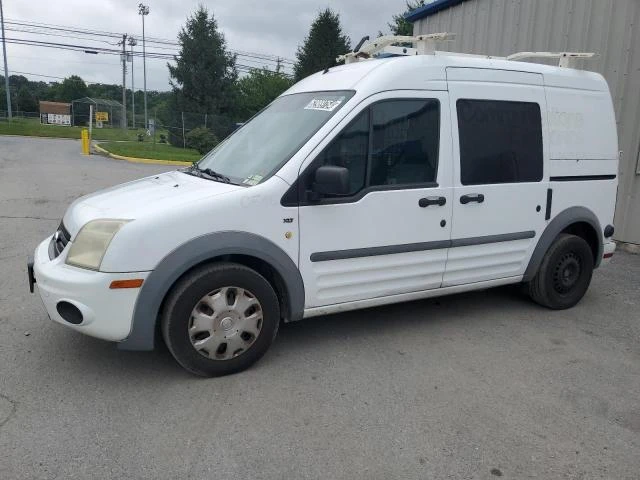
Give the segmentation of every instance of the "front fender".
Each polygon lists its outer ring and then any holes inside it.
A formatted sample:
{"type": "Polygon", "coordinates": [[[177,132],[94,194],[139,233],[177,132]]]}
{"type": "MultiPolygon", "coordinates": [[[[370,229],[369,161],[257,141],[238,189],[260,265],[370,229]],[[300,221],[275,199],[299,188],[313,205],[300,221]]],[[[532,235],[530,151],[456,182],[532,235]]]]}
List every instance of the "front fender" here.
{"type": "Polygon", "coordinates": [[[131,329],[127,338],[118,344],[118,349],[129,350],[154,350],[156,329],[160,307],[166,295],[177,280],[186,272],[195,266],[219,256],[235,254],[256,257],[266,262],[276,270],[284,281],[291,310],[291,320],[298,320],[302,318],[304,309],[304,284],[298,268],[291,258],[280,248],[268,239],[254,234],[236,231],[223,231],[204,235],[191,240],[177,248],[162,259],[143,284],[135,306],[131,329]]]}

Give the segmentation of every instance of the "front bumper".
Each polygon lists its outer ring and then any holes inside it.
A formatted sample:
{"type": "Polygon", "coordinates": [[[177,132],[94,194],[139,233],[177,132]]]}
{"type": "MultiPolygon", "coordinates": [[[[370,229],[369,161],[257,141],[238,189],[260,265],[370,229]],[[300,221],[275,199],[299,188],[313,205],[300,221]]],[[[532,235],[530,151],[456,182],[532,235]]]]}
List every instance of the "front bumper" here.
{"type": "Polygon", "coordinates": [[[123,341],[130,333],[134,308],[140,289],[109,289],[111,282],[115,280],[146,279],[150,272],[107,273],[88,270],[66,265],[65,260],[70,244],[58,258],[50,259],[48,251],[50,239],[46,239],[36,248],[33,261],[33,273],[38,291],[48,315],[52,320],[85,334],[110,341],[123,341]],[[82,322],[73,324],[63,318],[58,311],[59,302],[68,302],[77,308],[82,314],[82,322]]]}

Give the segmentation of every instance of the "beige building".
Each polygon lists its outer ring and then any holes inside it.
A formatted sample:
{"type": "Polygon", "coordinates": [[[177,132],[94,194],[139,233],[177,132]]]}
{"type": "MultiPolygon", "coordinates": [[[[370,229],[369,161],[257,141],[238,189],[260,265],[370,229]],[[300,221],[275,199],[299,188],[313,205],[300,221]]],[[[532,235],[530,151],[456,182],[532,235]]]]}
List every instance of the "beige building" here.
{"type": "Polygon", "coordinates": [[[619,171],[619,183],[615,223],[617,240],[640,245],[640,0],[437,0],[411,12],[406,19],[414,23],[414,35],[429,33],[446,32],[457,33],[454,41],[441,44],[440,50],[504,56],[521,51],[557,51],[595,52],[599,54],[597,58],[581,61],[579,68],[600,72],[608,81],[612,94],[616,112],[620,147],[622,155],[619,171]]]}

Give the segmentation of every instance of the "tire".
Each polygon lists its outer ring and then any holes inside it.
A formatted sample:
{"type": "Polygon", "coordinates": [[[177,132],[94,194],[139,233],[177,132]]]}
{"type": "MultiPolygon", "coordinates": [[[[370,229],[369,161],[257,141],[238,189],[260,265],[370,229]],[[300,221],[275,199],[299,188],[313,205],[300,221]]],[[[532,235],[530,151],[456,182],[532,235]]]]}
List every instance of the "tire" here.
{"type": "Polygon", "coordinates": [[[279,302],[274,289],[267,280],[255,271],[240,264],[228,263],[214,263],[197,268],[178,281],[169,294],[161,316],[162,335],[169,350],[180,365],[193,374],[208,377],[222,376],[239,372],[248,368],[264,355],[276,336],[280,318],[279,302]]]}
{"type": "Polygon", "coordinates": [[[529,296],[540,305],[553,309],[566,309],[574,306],[582,299],[588,288],[591,280],[594,266],[593,254],[590,247],[586,241],[580,237],[563,233],[558,236],[547,251],[535,276],[528,285],[529,296]]]}

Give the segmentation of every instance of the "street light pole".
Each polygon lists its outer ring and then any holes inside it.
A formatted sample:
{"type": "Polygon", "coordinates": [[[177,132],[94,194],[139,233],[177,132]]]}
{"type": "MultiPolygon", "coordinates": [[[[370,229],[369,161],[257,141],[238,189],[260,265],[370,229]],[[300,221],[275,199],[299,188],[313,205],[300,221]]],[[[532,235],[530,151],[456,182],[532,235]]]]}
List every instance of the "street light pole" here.
{"type": "Polygon", "coordinates": [[[5,40],[4,19],[3,13],[2,0],[0,0],[0,20],[2,35],[3,56],[4,60],[4,72],[5,82],[6,96],[8,119],[10,120],[12,119],[11,98],[10,94],[9,81],[8,67],[7,63],[6,44],[5,40]]]}
{"type": "Polygon", "coordinates": [[[148,129],[147,95],[146,80],[146,59],[145,36],[145,18],[149,13],[149,7],[139,2],[138,8],[138,12],[142,17],[143,53],[143,71],[144,93],[144,112],[145,124],[144,128],[148,129]]]}
{"type": "Polygon", "coordinates": [[[133,47],[137,45],[137,40],[133,37],[129,37],[128,41],[131,48],[130,60],[131,62],[131,79],[132,101],[132,128],[135,129],[135,94],[134,73],[134,63],[133,65],[134,54],[133,47]]]}
{"type": "Polygon", "coordinates": [[[122,45],[122,51],[121,55],[122,65],[122,112],[121,127],[125,130],[127,129],[126,106],[126,46],[127,34],[123,34],[121,43],[122,45]]]}

